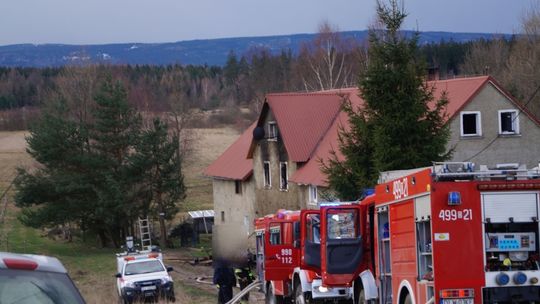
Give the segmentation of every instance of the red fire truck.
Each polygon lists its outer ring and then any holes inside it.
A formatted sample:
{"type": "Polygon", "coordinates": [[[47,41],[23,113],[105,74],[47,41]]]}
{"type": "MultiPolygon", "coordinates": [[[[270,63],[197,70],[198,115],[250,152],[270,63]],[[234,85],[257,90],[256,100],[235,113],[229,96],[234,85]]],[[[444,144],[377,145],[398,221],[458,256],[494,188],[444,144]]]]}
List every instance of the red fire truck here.
{"type": "Polygon", "coordinates": [[[363,215],[357,205],[346,204],[324,206],[316,210],[291,211],[280,210],[275,214],[269,215],[255,220],[255,226],[257,261],[257,270],[260,280],[262,281],[267,303],[282,303],[294,299],[294,303],[306,303],[312,300],[337,300],[346,301],[352,299],[353,294],[352,281],[357,275],[358,264],[363,262],[363,251],[358,249],[367,246],[362,238],[363,232],[360,225],[360,219],[363,215]],[[321,218],[326,216],[330,218],[321,227],[321,218]],[[330,245],[326,248],[321,248],[321,241],[326,242],[330,245]],[[328,260],[321,260],[321,254],[328,255],[328,260]],[[321,231],[329,231],[329,234],[321,233],[321,231]],[[326,284],[322,284],[323,276],[326,284]],[[329,270],[321,272],[322,268],[329,270]]]}
{"type": "Polygon", "coordinates": [[[429,168],[410,171],[377,185],[374,194],[367,197],[357,206],[352,205],[347,208],[362,216],[359,222],[360,230],[368,241],[363,241],[364,246],[357,246],[364,256],[357,270],[332,268],[333,254],[339,259],[342,255],[334,253],[350,245],[333,239],[331,226],[332,216],[321,210],[321,225],[325,233],[321,234],[322,286],[332,286],[336,277],[362,273],[353,280],[355,300],[360,303],[372,300],[379,303],[413,304],[418,303],[464,304],[475,303],[540,303],[539,230],[540,171],[522,169],[510,164],[493,169],[481,168],[475,171],[473,163],[445,163],[429,168]],[[371,244],[373,248],[371,252],[365,246],[371,244]],[[365,278],[374,278],[376,284],[370,284],[371,280],[365,278]]]}

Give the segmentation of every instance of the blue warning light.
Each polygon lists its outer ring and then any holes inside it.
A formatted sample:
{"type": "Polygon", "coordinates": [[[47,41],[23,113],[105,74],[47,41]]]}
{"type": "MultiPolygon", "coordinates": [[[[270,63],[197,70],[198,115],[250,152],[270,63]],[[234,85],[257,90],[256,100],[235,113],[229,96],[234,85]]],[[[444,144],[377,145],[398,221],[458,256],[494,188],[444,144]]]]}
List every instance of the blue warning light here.
{"type": "Polygon", "coordinates": [[[460,192],[454,191],[448,193],[448,205],[454,206],[457,205],[461,205],[461,197],[460,192]]]}

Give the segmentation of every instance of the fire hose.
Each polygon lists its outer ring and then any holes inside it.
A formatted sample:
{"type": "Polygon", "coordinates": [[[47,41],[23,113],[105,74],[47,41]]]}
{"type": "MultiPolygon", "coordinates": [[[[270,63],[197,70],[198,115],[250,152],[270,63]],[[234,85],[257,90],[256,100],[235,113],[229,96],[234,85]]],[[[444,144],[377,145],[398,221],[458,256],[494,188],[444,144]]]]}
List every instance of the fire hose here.
{"type": "Polygon", "coordinates": [[[262,282],[260,281],[255,281],[253,282],[238,293],[229,301],[225,304],[233,304],[239,302],[243,296],[250,292],[252,290],[256,288],[259,288],[262,284],[262,282]]]}

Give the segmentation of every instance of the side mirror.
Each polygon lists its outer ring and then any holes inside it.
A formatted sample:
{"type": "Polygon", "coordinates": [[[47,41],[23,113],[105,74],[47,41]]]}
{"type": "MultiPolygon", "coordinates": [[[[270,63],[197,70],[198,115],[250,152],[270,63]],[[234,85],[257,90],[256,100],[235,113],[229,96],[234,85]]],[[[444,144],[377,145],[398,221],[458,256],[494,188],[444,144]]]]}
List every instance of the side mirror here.
{"type": "Polygon", "coordinates": [[[293,244],[294,248],[300,248],[300,240],[294,240],[293,244]]]}
{"type": "Polygon", "coordinates": [[[115,276],[117,278],[121,278],[122,276],[122,274],[120,273],[116,273],[115,276]]]}
{"type": "Polygon", "coordinates": [[[167,272],[172,272],[174,270],[173,267],[169,266],[165,269],[167,269],[167,272]]]}

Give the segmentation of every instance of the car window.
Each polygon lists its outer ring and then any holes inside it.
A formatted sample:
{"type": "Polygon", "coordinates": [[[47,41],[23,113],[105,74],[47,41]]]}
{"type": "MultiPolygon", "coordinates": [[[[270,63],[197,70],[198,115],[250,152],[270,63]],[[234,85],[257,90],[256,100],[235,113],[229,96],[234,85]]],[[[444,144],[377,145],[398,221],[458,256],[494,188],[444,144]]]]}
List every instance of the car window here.
{"type": "Polygon", "coordinates": [[[124,274],[127,275],[132,275],[148,273],[155,272],[165,271],[163,265],[157,260],[150,260],[152,261],[147,261],[132,263],[126,264],[124,274]]]}
{"type": "Polygon", "coordinates": [[[84,303],[84,301],[70,278],[64,273],[5,269],[0,270],[0,303],[5,304],[28,304],[32,303],[53,304],[84,303]]]}

